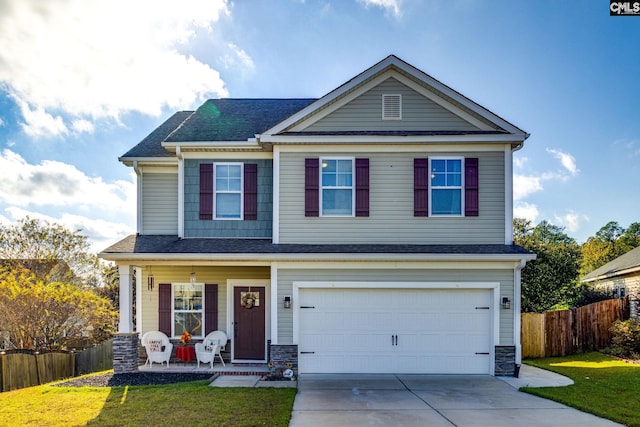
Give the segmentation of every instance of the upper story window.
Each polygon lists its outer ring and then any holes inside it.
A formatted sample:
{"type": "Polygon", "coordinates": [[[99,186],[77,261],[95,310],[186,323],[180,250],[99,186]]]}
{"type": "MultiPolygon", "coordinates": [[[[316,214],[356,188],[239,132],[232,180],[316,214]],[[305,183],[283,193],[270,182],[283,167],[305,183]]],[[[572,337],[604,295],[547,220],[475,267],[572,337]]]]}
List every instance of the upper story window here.
{"type": "Polygon", "coordinates": [[[354,158],[322,158],[321,163],[321,216],[354,216],[354,190],[353,186],[354,180],[354,158]]]}
{"type": "Polygon", "coordinates": [[[464,210],[463,201],[463,190],[464,186],[462,169],[463,165],[463,158],[430,158],[430,199],[431,215],[441,215],[460,216],[464,210]]]}
{"type": "Polygon", "coordinates": [[[216,163],[214,166],[214,189],[215,193],[214,202],[215,219],[242,219],[242,213],[243,163],[216,163]]]}
{"type": "Polygon", "coordinates": [[[204,310],[203,304],[204,296],[203,284],[191,284],[177,283],[173,285],[172,312],[172,336],[179,336],[186,331],[192,334],[193,338],[200,338],[204,336],[203,332],[204,310]]]}

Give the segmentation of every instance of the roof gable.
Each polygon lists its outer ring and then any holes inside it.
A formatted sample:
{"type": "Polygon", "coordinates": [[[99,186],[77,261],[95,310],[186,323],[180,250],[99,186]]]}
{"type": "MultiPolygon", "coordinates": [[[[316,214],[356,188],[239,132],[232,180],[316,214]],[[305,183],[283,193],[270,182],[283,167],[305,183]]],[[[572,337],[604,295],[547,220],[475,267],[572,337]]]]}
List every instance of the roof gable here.
{"type": "MultiPolygon", "coordinates": [[[[511,136],[513,140],[523,141],[528,137],[527,133],[423,72],[394,56],[391,55],[290,117],[263,133],[261,140],[275,142],[280,135],[307,133],[321,122],[341,109],[346,107],[368,92],[374,90],[391,78],[397,80],[400,84],[425,98],[431,103],[440,106],[439,114],[445,112],[467,123],[462,130],[468,133],[475,128],[481,133],[499,133],[511,136]]],[[[433,133],[435,129],[422,129],[423,131],[433,133]]],[[[453,129],[438,129],[450,133],[453,129]]],[[[385,129],[397,131],[399,129],[385,129]]]]}

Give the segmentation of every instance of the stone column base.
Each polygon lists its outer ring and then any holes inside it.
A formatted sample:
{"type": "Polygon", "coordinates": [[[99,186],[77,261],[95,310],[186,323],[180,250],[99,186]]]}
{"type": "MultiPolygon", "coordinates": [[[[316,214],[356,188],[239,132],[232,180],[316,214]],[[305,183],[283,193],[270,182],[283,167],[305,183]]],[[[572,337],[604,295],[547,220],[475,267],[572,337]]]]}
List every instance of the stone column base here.
{"type": "Polygon", "coordinates": [[[276,379],[284,379],[284,371],[290,368],[293,372],[293,375],[296,379],[298,375],[298,345],[275,345],[271,344],[269,347],[269,377],[276,379]]]}
{"type": "Polygon", "coordinates": [[[495,376],[515,376],[515,346],[495,346],[495,376]]]}
{"type": "Polygon", "coordinates": [[[138,372],[138,333],[126,333],[124,334],[115,334],[113,338],[113,368],[115,374],[138,372]]]}

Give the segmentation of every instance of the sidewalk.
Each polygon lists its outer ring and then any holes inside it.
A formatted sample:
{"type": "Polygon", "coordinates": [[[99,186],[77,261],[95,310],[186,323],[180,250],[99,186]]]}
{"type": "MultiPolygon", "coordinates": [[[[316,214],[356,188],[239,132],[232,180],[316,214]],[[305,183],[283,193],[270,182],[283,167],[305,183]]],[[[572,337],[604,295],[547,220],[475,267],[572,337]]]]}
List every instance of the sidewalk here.
{"type": "Polygon", "coordinates": [[[559,387],[571,385],[575,382],[569,378],[556,373],[528,365],[522,364],[519,373],[519,378],[511,377],[495,377],[509,384],[515,388],[518,389],[522,387],[559,387]]]}

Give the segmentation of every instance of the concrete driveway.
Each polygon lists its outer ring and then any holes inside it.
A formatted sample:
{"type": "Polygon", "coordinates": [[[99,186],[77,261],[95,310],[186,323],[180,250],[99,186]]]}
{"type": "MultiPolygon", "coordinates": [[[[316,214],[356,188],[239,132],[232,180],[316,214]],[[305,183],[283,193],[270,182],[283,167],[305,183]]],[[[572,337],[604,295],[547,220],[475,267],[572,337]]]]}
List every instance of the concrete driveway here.
{"type": "Polygon", "coordinates": [[[369,375],[365,374],[349,375],[303,374],[298,378],[298,393],[295,400],[290,426],[296,427],[321,426],[546,426],[615,426],[620,425],[554,402],[520,392],[513,386],[495,377],[484,375],[369,375]]]}

